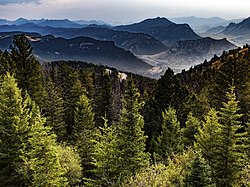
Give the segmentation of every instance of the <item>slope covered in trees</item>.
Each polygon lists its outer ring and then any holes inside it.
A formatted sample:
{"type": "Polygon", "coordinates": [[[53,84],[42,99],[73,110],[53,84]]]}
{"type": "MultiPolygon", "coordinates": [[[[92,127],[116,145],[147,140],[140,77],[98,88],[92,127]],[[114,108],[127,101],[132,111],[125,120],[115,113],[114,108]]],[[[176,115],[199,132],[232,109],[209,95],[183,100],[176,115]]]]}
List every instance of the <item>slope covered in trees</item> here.
{"type": "Polygon", "coordinates": [[[60,61],[40,64],[33,56],[30,44],[25,35],[16,35],[10,51],[0,52],[0,183],[4,186],[172,186],[216,186],[220,187],[241,186],[249,186],[249,164],[250,157],[249,148],[250,142],[249,127],[249,109],[250,105],[249,86],[250,51],[248,46],[223,53],[220,57],[216,56],[210,61],[194,67],[189,70],[176,75],[169,68],[159,80],[154,80],[126,72],[120,72],[112,68],[74,61],[60,61]]]}

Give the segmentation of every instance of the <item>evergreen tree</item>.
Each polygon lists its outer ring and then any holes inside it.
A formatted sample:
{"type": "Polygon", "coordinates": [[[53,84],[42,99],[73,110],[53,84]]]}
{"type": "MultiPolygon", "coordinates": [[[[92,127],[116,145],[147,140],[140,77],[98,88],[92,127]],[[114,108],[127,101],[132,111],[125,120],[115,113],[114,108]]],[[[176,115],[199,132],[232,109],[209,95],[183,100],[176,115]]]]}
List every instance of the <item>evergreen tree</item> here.
{"type": "Polygon", "coordinates": [[[243,126],[239,120],[242,115],[237,113],[239,110],[238,105],[238,101],[236,101],[236,95],[233,87],[231,87],[229,93],[228,91],[227,96],[228,102],[224,103],[220,113],[221,117],[221,129],[220,136],[218,137],[220,141],[220,145],[219,150],[216,161],[217,161],[216,166],[216,170],[217,182],[219,186],[233,186],[239,182],[239,176],[243,168],[246,163],[246,152],[249,147],[247,144],[246,132],[242,132],[243,126]]]}
{"type": "Polygon", "coordinates": [[[0,118],[1,138],[0,145],[1,151],[0,155],[1,177],[1,185],[6,186],[63,186],[67,185],[67,180],[63,176],[64,172],[59,163],[59,159],[57,149],[57,145],[55,140],[55,136],[48,127],[44,127],[45,120],[41,117],[39,109],[27,94],[24,100],[21,95],[21,91],[18,89],[14,78],[8,74],[7,74],[1,84],[0,91],[0,98],[1,102],[0,109],[0,118]]]}
{"type": "Polygon", "coordinates": [[[50,78],[48,78],[45,89],[46,91],[44,109],[44,114],[46,118],[46,125],[50,126],[53,130],[54,132],[57,136],[58,141],[66,140],[67,138],[67,134],[65,121],[64,120],[65,112],[63,99],[59,90],[54,84],[50,78]]]}
{"type": "Polygon", "coordinates": [[[99,126],[103,125],[103,122],[102,117],[106,116],[106,117],[110,124],[112,124],[113,120],[112,109],[113,109],[112,102],[112,90],[110,77],[109,73],[104,70],[99,70],[101,71],[97,76],[95,85],[96,89],[95,94],[95,105],[94,109],[95,113],[96,114],[95,119],[97,126],[99,126]]]}
{"type": "Polygon", "coordinates": [[[65,171],[60,164],[60,159],[58,149],[58,145],[56,142],[56,135],[51,132],[51,127],[44,127],[45,119],[41,117],[40,110],[34,102],[33,103],[28,95],[26,98],[26,110],[28,110],[27,116],[31,116],[28,122],[30,123],[30,129],[29,129],[27,142],[24,147],[22,159],[24,160],[24,164],[20,170],[24,177],[28,182],[26,185],[31,186],[67,186],[68,182],[66,177],[64,177],[65,171]]]}
{"type": "Polygon", "coordinates": [[[24,111],[23,100],[21,96],[21,92],[18,88],[14,78],[7,74],[0,86],[0,182],[2,186],[21,186],[23,182],[17,169],[23,164],[21,157],[22,153],[20,152],[24,147],[23,143],[23,139],[27,140],[27,135],[29,128],[27,125],[28,121],[28,116],[24,116],[25,112],[24,111]]]}
{"type": "Polygon", "coordinates": [[[67,130],[69,137],[72,133],[74,124],[74,114],[76,107],[81,95],[85,93],[86,93],[86,91],[85,89],[78,78],[76,78],[70,90],[68,95],[66,96],[65,101],[65,110],[66,108],[65,115],[66,113],[65,119],[67,126],[67,130]]]}
{"type": "Polygon", "coordinates": [[[170,108],[169,109],[165,111],[162,115],[163,115],[163,122],[161,135],[158,137],[158,141],[159,147],[158,146],[160,159],[161,160],[166,163],[167,163],[168,158],[174,155],[175,154],[181,153],[183,150],[183,144],[182,135],[180,127],[180,123],[177,118],[175,109],[170,108]]]}
{"type": "MultiPolygon", "coordinates": [[[[197,150],[200,150],[203,156],[207,161],[210,166],[214,169],[215,165],[216,156],[218,147],[219,146],[218,137],[221,130],[221,126],[219,122],[218,112],[217,112],[213,109],[212,108],[204,118],[206,120],[202,122],[201,127],[198,127],[198,131],[196,135],[195,136],[196,141],[194,145],[197,150]]],[[[216,175],[216,173],[213,174],[216,175]]]]}
{"type": "Polygon", "coordinates": [[[186,123],[186,124],[185,128],[182,129],[183,133],[183,140],[185,147],[189,147],[189,146],[193,147],[195,141],[195,137],[194,137],[198,130],[198,128],[200,125],[200,121],[196,118],[194,117],[192,113],[191,112],[188,116],[186,123]]]}
{"type": "Polygon", "coordinates": [[[29,41],[26,37],[25,34],[18,34],[13,37],[13,46],[11,46],[11,57],[13,61],[15,70],[14,69],[15,75],[15,77],[18,83],[18,87],[22,89],[23,93],[23,97],[25,93],[25,90],[27,90],[32,99],[42,108],[44,103],[43,100],[44,93],[43,80],[43,75],[42,68],[39,62],[39,61],[36,60],[32,54],[32,50],[33,50],[29,41]]]}
{"type": "Polygon", "coordinates": [[[145,147],[146,137],[143,130],[144,122],[143,117],[140,115],[139,110],[141,107],[141,103],[139,103],[139,93],[132,80],[128,79],[125,94],[123,100],[123,105],[120,122],[119,122],[117,131],[118,153],[119,170],[121,178],[131,174],[135,174],[136,172],[149,164],[149,154],[145,152],[145,147]]]}
{"type": "Polygon", "coordinates": [[[1,76],[3,74],[7,74],[5,73],[9,72],[13,73],[15,70],[15,64],[13,63],[13,59],[12,61],[10,54],[5,50],[3,53],[0,49],[0,72],[1,76]]]}
{"type": "Polygon", "coordinates": [[[196,157],[195,158],[191,163],[190,169],[188,173],[185,177],[184,182],[185,183],[184,186],[187,187],[215,187],[215,183],[212,180],[211,174],[211,170],[210,166],[206,163],[205,159],[202,157],[201,153],[198,152],[196,157]]]}
{"type": "Polygon", "coordinates": [[[119,163],[120,165],[119,159],[117,153],[117,136],[115,127],[113,125],[109,126],[107,122],[107,119],[104,119],[104,123],[103,127],[98,127],[101,129],[97,131],[96,132],[95,137],[96,137],[93,141],[94,145],[93,158],[93,162],[92,160],[93,166],[92,171],[94,175],[94,178],[90,179],[89,180],[86,184],[88,186],[116,186],[113,184],[116,184],[120,177],[119,168],[119,163]]]}
{"type": "Polygon", "coordinates": [[[91,173],[90,171],[93,167],[91,163],[92,161],[93,145],[94,135],[96,130],[94,120],[94,114],[89,100],[85,94],[82,94],[79,101],[77,102],[75,111],[74,120],[74,124],[72,133],[71,137],[72,143],[77,149],[79,153],[81,158],[81,162],[83,169],[83,174],[84,178],[89,178],[91,177],[91,173]]]}
{"type": "MultiPolygon", "coordinates": [[[[147,101],[143,110],[143,114],[145,121],[145,134],[148,136],[147,147],[152,138],[155,138],[159,136],[162,130],[163,119],[162,114],[169,106],[176,110],[177,115],[181,123],[181,126],[183,126],[188,112],[185,111],[185,104],[188,100],[188,90],[184,86],[180,84],[180,82],[174,74],[173,70],[168,68],[163,76],[161,76],[157,83],[157,86],[155,92],[151,98],[147,101]]],[[[153,148],[147,148],[153,150],[153,148]]]]}

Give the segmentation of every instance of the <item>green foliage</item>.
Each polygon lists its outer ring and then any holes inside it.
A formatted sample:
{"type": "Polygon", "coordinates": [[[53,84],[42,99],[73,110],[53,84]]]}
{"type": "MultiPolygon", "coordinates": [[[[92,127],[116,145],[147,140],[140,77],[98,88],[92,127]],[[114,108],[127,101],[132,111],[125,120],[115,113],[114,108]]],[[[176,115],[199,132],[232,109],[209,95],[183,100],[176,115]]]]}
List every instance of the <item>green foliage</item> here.
{"type": "Polygon", "coordinates": [[[67,129],[68,135],[71,135],[73,130],[74,122],[74,114],[76,107],[81,95],[85,93],[86,91],[85,89],[78,78],[73,82],[73,84],[69,92],[69,93],[65,99],[65,105],[66,111],[65,110],[66,117],[65,115],[66,119],[65,120],[67,125],[67,129]]]}
{"type": "Polygon", "coordinates": [[[201,153],[198,152],[195,158],[190,164],[190,169],[186,176],[185,175],[184,184],[185,182],[184,186],[187,187],[197,187],[195,186],[202,187],[215,187],[215,183],[212,181],[211,170],[210,166],[206,163],[205,159],[202,157],[201,153]]]}
{"type": "Polygon", "coordinates": [[[65,172],[64,177],[66,177],[69,183],[69,186],[76,186],[81,182],[82,174],[81,159],[78,153],[77,154],[77,150],[70,146],[65,145],[67,144],[63,144],[59,146],[58,147],[58,151],[60,164],[65,172]]]}
{"type": "Polygon", "coordinates": [[[65,112],[63,99],[60,92],[58,88],[56,88],[53,82],[49,79],[46,84],[45,90],[46,90],[44,109],[44,114],[46,118],[46,125],[50,126],[54,132],[57,136],[58,141],[66,140],[67,136],[66,125],[64,119],[65,112]]]}
{"type": "Polygon", "coordinates": [[[163,122],[161,135],[158,137],[158,141],[159,147],[158,146],[159,152],[160,160],[166,163],[168,162],[168,158],[175,154],[181,153],[183,150],[183,144],[182,135],[180,127],[180,123],[177,118],[175,109],[170,108],[169,109],[165,111],[162,115],[163,115],[163,122]]]}
{"type": "Polygon", "coordinates": [[[144,121],[142,116],[140,115],[139,110],[141,107],[141,103],[139,103],[139,93],[132,80],[127,81],[126,91],[123,100],[123,106],[121,114],[121,118],[117,128],[117,133],[118,153],[117,157],[119,162],[119,171],[121,176],[124,177],[135,173],[149,164],[149,154],[145,152],[145,147],[146,137],[143,130],[144,125],[144,121]]]}
{"type": "Polygon", "coordinates": [[[86,179],[87,178],[91,177],[90,171],[93,167],[91,163],[92,161],[93,146],[94,146],[92,141],[95,139],[94,135],[96,130],[94,120],[94,114],[89,100],[85,94],[80,95],[80,99],[76,104],[76,106],[74,118],[74,124],[72,133],[71,138],[71,142],[77,149],[81,158],[81,161],[83,169],[83,175],[86,179]]]}
{"type": "Polygon", "coordinates": [[[218,139],[219,133],[221,130],[221,126],[219,122],[218,112],[217,112],[213,109],[212,108],[204,118],[206,120],[202,122],[201,127],[198,128],[198,132],[197,133],[195,136],[196,141],[194,145],[197,150],[200,150],[203,156],[207,161],[209,165],[213,168],[214,164],[216,157],[217,151],[219,144],[218,139]]]}
{"type": "Polygon", "coordinates": [[[202,128],[198,129],[198,133],[196,137],[197,141],[196,148],[200,149],[204,157],[208,162],[211,167],[213,172],[213,176],[218,186],[233,186],[239,182],[239,176],[242,171],[242,169],[246,162],[246,151],[248,147],[246,137],[246,133],[242,132],[243,127],[238,119],[243,115],[236,113],[239,111],[238,104],[236,100],[236,96],[234,92],[234,87],[230,87],[230,92],[227,93],[227,97],[228,101],[225,103],[223,103],[224,108],[221,108],[220,116],[218,118],[217,112],[212,109],[205,118],[205,122],[203,122],[202,128]]]}
{"type": "Polygon", "coordinates": [[[32,49],[31,45],[29,41],[26,37],[25,34],[18,34],[13,37],[13,46],[11,46],[11,59],[13,60],[14,66],[14,70],[11,70],[15,73],[15,77],[18,83],[18,87],[22,89],[23,95],[24,96],[26,90],[28,93],[35,102],[42,108],[43,108],[43,98],[44,94],[43,79],[43,75],[42,68],[38,60],[36,60],[32,54],[32,49]]]}
{"type": "Polygon", "coordinates": [[[198,119],[194,117],[192,113],[191,112],[188,116],[186,123],[186,124],[185,128],[182,129],[183,135],[183,140],[185,147],[189,147],[189,146],[193,147],[195,140],[195,135],[198,131],[199,126],[200,128],[201,123],[198,119]]]}
{"type": "Polygon", "coordinates": [[[92,140],[94,144],[93,155],[93,160],[92,162],[93,166],[92,171],[95,177],[95,178],[91,180],[91,179],[85,184],[88,186],[111,186],[115,184],[119,181],[120,175],[118,168],[119,170],[119,163],[120,165],[117,155],[117,136],[115,127],[113,125],[109,126],[107,123],[107,119],[104,119],[104,123],[103,127],[99,127],[100,129],[95,133],[96,139],[92,140]]]}
{"type": "Polygon", "coordinates": [[[236,101],[236,97],[234,87],[231,87],[229,93],[228,91],[227,96],[228,102],[224,103],[220,113],[221,117],[220,122],[221,120],[221,130],[219,138],[220,142],[219,154],[218,154],[216,159],[218,168],[216,168],[216,172],[217,180],[219,185],[231,186],[238,183],[240,173],[241,173],[242,169],[246,163],[246,152],[249,147],[247,144],[246,133],[242,132],[243,126],[239,120],[242,115],[237,113],[240,109],[238,107],[238,102],[236,101]]]}
{"type": "MultiPolygon", "coordinates": [[[[157,83],[157,87],[152,97],[147,101],[143,110],[143,114],[145,121],[145,133],[149,138],[147,144],[149,145],[151,138],[155,138],[159,136],[162,130],[163,119],[162,114],[165,110],[170,107],[176,110],[179,119],[183,126],[186,118],[187,113],[185,110],[185,104],[188,100],[188,96],[189,94],[187,89],[183,85],[182,86],[172,70],[168,68],[163,76],[159,79],[157,83]]],[[[154,148],[148,148],[152,150],[154,148]]]]}
{"type": "Polygon", "coordinates": [[[0,91],[0,181],[1,185],[6,186],[13,186],[22,184],[22,180],[18,171],[18,170],[23,162],[21,158],[21,150],[24,149],[23,140],[27,140],[29,128],[27,124],[28,122],[28,118],[25,114],[23,103],[23,99],[21,96],[21,91],[17,88],[17,84],[14,78],[8,74],[4,78],[3,82],[1,82],[0,91]]]}
{"type": "Polygon", "coordinates": [[[96,114],[95,119],[97,126],[101,126],[103,123],[102,117],[106,117],[110,124],[112,124],[113,120],[112,109],[113,109],[112,100],[112,87],[109,72],[105,70],[99,70],[101,71],[99,75],[96,79],[96,89],[97,87],[95,94],[95,105],[94,109],[95,113],[96,114]]]}
{"type": "Polygon", "coordinates": [[[39,109],[31,100],[29,96],[26,96],[24,100],[21,95],[21,91],[18,89],[14,78],[8,74],[4,78],[0,88],[1,110],[0,115],[1,133],[1,139],[0,143],[1,149],[1,183],[5,186],[17,186],[21,185],[28,186],[49,186],[54,185],[59,186],[63,186],[67,185],[67,179],[63,177],[64,172],[59,163],[59,159],[57,150],[57,146],[54,134],[50,132],[50,128],[44,126],[45,119],[41,117],[39,109]]]}
{"type": "Polygon", "coordinates": [[[142,170],[129,178],[124,182],[122,186],[125,187],[144,187],[148,186],[157,187],[161,186],[168,187],[180,187],[184,186],[184,178],[187,174],[189,171],[189,166],[191,161],[194,160],[195,155],[193,151],[192,150],[188,150],[181,155],[175,155],[169,160],[169,164],[167,166],[163,164],[157,164],[149,167],[143,170],[142,170]]]}

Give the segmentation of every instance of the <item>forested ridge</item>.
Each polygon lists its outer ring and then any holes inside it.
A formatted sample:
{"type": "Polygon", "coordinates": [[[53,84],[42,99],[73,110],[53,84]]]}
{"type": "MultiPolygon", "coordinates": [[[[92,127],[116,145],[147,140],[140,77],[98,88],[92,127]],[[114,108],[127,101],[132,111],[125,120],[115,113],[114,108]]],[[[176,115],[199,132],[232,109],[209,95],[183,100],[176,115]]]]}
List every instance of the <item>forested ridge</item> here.
{"type": "Polygon", "coordinates": [[[13,44],[8,51],[0,51],[0,182],[1,186],[110,186],[135,187],[140,186],[213,187],[250,186],[250,127],[249,122],[250,100],[250,49],[248,45],[241,48],[223,52],[220,57],[216,56],[210,60],[178,74],[169,69],[157,80],[152,79],[100,65],[89,64],[85,62],[67,61],[50,62],[41,64],[32,54],[32,46],[24,34],[14,35],[13,44]]]}

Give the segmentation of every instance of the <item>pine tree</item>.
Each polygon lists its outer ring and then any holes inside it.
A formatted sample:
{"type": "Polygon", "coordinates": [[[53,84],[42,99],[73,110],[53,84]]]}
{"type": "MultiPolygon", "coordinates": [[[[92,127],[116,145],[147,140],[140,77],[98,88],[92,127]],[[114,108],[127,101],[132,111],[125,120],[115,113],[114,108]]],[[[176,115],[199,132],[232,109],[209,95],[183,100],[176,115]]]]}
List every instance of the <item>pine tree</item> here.
{"type": "Polygon", "coordinates": [[[0,49],[0,74],[2,75],[8,73],[6,72],[11,72],[12,74],[15,70],[15,64],[13,63],[13,59],[12,61],[10,54],[7,51],[6,49],[3,53],[0,49]]]}
{"type": "Polygon", "coordinates": [[[3,82],[1,82],[0,91],[0,182],[2,186],[21,186],[23,182],[18,170],[23,163],[22,159],[20,158],[22,154],[20,151],[24,148],[23,141],[27,139],[29,127],[27,126],[28,120],[28,116],[24,116],[25,112],[24,113],[23,100],[21,96],[21,92],[18,88],[14,78],[8,74],[4,78],[3,82]]]}
{"type": "Polygon", "coordinates": [[[106,117],[110,124],[112,124],[113,119],[112,112],[113,107],[112,104],[112,90],[110,76],[105,70],[99,70],[102,71],[98,74],[97,75],[95,86],[96,88],[94,102],[95,100],[95,105],[94,109],[95,113],[95,119],[97,126],[101,126],[103,124],[103,120],[102,117],[106,116],[106,117]]]}
{"type": "Polygon", "coordinates": [[[64,172],[59,163],[59,159],[57,149],[57,145],[55,140],[55,136],[48,127],[44,127],[45,120],[41,117],[39,109],[34,102],[33,103],[28,95],[23,99],[21,95],[21,91],[18,89],[14,78],[8,74],[7,74],[1,84],[0,91],[0,98],[1,102],[0,109],[0,118],[1,138],[0,145],[1,151],[0,155],[1,177],[1,185],[8,186],[49,186],[53,185],[62,186],[67,185],[67,180],[63,176],[64,172]]]}
{"type": "Polygon", "coordinates": [[[160,158],[163,162],[167,163],[168,158],[175,154],[181,153],[183,150],[183,144],[182,135],[180,127],[180,123],[177,118],[175,109],[170,108],[163,113],[162,112],[163,118],[163,122],[161,135],[158,137],[158,141],[159,147],[158,146],[160,158]]]}
{"type": "Polygon", "coordinates": [[[92,172],[94,176],[94,177],[87,182],[86,185],[89,186],[116,186],[113,184],[116,184],[120,177],[119,168],[119,159],[117,153],[117,136],[115,127],[113,125],[109,126],[107,119],[104,119],[104,123],[103,127],[99,127],[100,129],[96,132],[95,137],[97,138],[93,139],[94,147],[93,155],[92,160],[93,158],[92,165],[93,163],[92,172]]]}
{"type": "Polygon", "coordinates": [[[219,186],[232,186],[238,182],[240,174],[243,168],[246,163],[246,150],[250,147],[247,144],[247,140],[246,133],[242,132],[243,128],[242,124],[239,120],[242,115],[238,113],[239,109],[238,105],[238,101],[236,101],[236,97],[234,87],[231,87],[229,92],[227,94],[227,102],[223,103],[223,108],[221,108],[220,116],[221,130],[219,139],[220,143],[219,151],[217,156],[216,173],[217,178],[217,182],[219,186]]]}
{"type": "Polygon", "coordinates": [[[192,113],[191,112],[188,116],[186,123],[186,124],[185,128],[182,129],[183,133],[183,140],[185,147],[189,147],[189,146],[193,147],[195,139],[195,137],[194,137],[198,130],[198,128],[200,125],[200,121],[196,118],[194,117],[192,113]]]}
{"type": "Polygon", "coordinates": [[[92,160],[93,146],[94,135],[96,130],[95,125],[94,118],[94,114],[91,106],[90,101],[85,94],[82,94],[79,101],[77,102],[75,111],[74,120],[74,124],[71,139],[72,144],[76,147],[79,153],[81,158],[81,162],[83,169],[83,174],[84,178],[90,178],[91,174],[90,170],[92,169],[92,163],[91,165],[92,160]]]}
{"type": "Polygon", "coordinates": [[[140,114],[139,111],[141,107],[141,103],[139,103],[139,93],[132,80],[128,80],[125,93],[123,100],[123,105],[120,122],[119,122],[117,131],[118,153],[120,176],[124,177],[131,174],[135,174],[136,172],[149,164],[149,154],[145,152],[145,147],[146,137],[143,130],[144,122],[143,118],[140,114]]]}
{"type": "MultiPolygon", "coordinates": [[[[198,131],[196,135],[195,136],[196,141],[194,145],[197,150],[200,150],[203,156],[207,161],[210,166],[211,166],[213,170],[215,166],[215,161],[219,144],[218,140],[219,134],[221,130],[221,126],[219,122],[218,112],[213,109],[212,108],[204,118],[206,120],[202,122],[201,127],[198,127],[198,131]]],[[[216,173],[213,174],[216,175],[216,173]]]]}
{"type": "Polygon", "coordinates": [[[26,100],[25,102],[26,106],[26,110],[28,110],[27,116],[31,116],[28,122],[30,123],[30,128],[28,134],[28,139],[24,149],[22,158],[24,161],[24,165],[20,169],[20,170],[24,177],[28,182],[26,185],[33,186],[67,186],[68,182],[66,177],[64,177],[65,171],[60,164],[60,159],[58,149],[58,145],[56,142],[56,135],[51,132],[51,127],[44,127],[45,119],[41,116],[39,107],[32,101],[29,96],[26,96],[26,100]]]}
{"type": "Polygon", "coordinates": [[[35,102],[42,108],[44,103],[43,100],[44,93],[43,80],[43,75],[42,68],[38,60],[36,60],[32,54],[32,50],[33,50],[29,41],[26,37],[25,34],[18,34],[13,37],[13,46],[11,46],[11,57],[13,61],[15,70],[14,69],[15,75],[15,77],[18,83],[18,87],[22,89],[23,93],[23,97],[25,95],[25,91],[26,89],[28,93],[35,102]]]}
{"type": "MultiPolygon", "coordinates": [[[[186,115],[189,113],[185,111],[185,104],[188,100],[188,90],[184,86],[180,84],[180,82],[174,74],[173,70],[168,68],[163,76],[161,76],[157,83],[157,86],[155,92],[151,98],[147,101],[143,110],[143,114],[145,121],[145,133],[148,137],[147,146],[151,140],[151,138],[155,138],[159,136],[162,130],[163,119],[162,114],[167,108],[171,107],[176,110],[177,116],[183,126],[186,119],[186,115]]],[[[149,148],[152,150],[154,148],[149,148]]]]}
{"type": "Polygon", "coordinates": [[[184,182],[185,183],[184,186],[187,187],[215,187],[215,183],[212,180],[211,174],[211,170],[210,166],[206,163],[205,159],[203,158],[201,153],[198,152],[196,157],[195,158],[191,163],[191,165],[188,173],[185,177],[184,182]]]}
{"type": "Polygon", "coordinates": [[[70,137],[71,135],[73,130],[74,120],[74,114],[77,104],[78,100],[79,102],[80,96],[84,93],[86,93],[86,91],[85,89],[78,78],[76,78],[70,90],[68,95],[65,98],[65,107],[66,111],[65,112],[65,119],[67,127],[67,132],[70,137]]]}
{"type": "Polygon", "coordinates": [[[44,109],[44,114],[46,118],[46,125],[50,126],[56,135],[59,142],[67,139],[67,132],[66,125],[64,120],[65,112],[63,99],[60,92],[58,88],[56,88],[53,82],[48,78],[45,89],[46,91],[44,109]]]}

